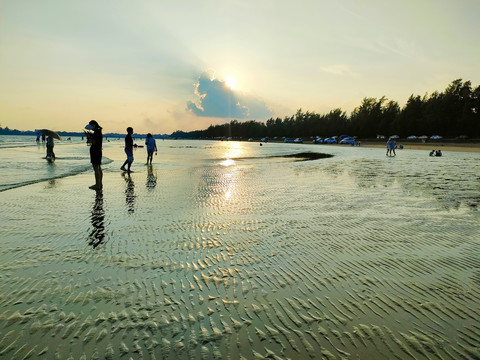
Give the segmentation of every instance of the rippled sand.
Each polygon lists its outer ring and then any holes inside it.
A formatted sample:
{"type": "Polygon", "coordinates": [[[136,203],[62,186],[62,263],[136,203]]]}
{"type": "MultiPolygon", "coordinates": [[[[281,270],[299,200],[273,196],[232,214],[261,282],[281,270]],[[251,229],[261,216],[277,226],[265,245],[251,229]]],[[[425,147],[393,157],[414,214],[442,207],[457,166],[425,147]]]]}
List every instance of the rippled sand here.
{"type": "Polygon", "coordinates": [[[44,182],[2,192],[0,200],[2,230],[0,254],[0,358],[11,359],[266,359],[480,359],[480,213],[480,156],[458,152],[433,159],[418,151],[398,151],[396,158],[386,158],[383,150],[280,144],[267,144],[260,150],[257,144],[240,144],[249,151],[243,155],[239,145],[195,142],[193,146],[181,146],[173,143],[151,168],[134,162],[134,172],[130,177],[118,171],[122,155],[105,169],[104,190],[100,195],[87,189],[93,180],[93,173],[44,182]],[[304,151],[330,152],[334,157],[305,161],[288,157],[273,157],[304,151]]]}

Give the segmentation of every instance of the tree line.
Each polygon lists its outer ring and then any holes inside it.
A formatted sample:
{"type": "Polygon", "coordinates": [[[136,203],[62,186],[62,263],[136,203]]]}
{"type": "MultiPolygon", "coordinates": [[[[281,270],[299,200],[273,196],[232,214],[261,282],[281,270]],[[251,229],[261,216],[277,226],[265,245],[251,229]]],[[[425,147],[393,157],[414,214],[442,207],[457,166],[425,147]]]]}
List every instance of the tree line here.
{"type": "MultiPolygon", "coordinates": [[[[185,138],[196,139],[229,137],[240,139],[271,137],[305,138],[319,136],[326,137],[345,134],[362,138],[374,138],[379,134],[387,136],[395,134],[402,138],[412,135],[420,136],[425,135],[429,136],[437,134],[447,138],[455,138],[461,136],[466,136],[470,138],[480,138],[480,86],[473,88],[471,82],[458,79],[451,82],[443,92],[436,91],[429,95],[420,96],[412,94],[402,109],[396,101],[389,100],[385,97],[378,98],[366,97],[359,106],[354,109],[349,116],[339,108],[331,110],[328,114],[319,114],[314,112],[298,110],[294,115],[281,118],[270,118],[265,122],[253,120],[240,122],[235,120],[219,125],[211,125],[207,129],[188,132],[178,130],[170,135],[161,135],[165,138],[185,138]]],[[[0,127],[0,134],[34,134],[34,131],[24,132],[0,127]]]]}
{"type": "Polygon", "coordinates": [[[429,95],[411,95],[402,109],[396,101],[389,100],[385,97],[377,98],[365,97],[361,104],[353,110],[349,116],[339,108],[332,110],[326,114],[320,114],[300,109],[294,115],[283,118],[270,118],[265,123],[253,120],[242,122],[235,120],[219,125],[212,125],[206,129],[189,133],[182,133],[183,137],[194,138],[216,138],[227,137],[238,138],[287,137],[292,138],[301,137],[330,136],[344,134],[366,138],[374,138],[380,134],[387,136],[395,134],[401,137],[439,134],[444,137],[451,138],[462,136],[473,138],[480,138],[480,86],[473,88],[471,82],[456,79],[442,92],[436,91],[429,95]]]}

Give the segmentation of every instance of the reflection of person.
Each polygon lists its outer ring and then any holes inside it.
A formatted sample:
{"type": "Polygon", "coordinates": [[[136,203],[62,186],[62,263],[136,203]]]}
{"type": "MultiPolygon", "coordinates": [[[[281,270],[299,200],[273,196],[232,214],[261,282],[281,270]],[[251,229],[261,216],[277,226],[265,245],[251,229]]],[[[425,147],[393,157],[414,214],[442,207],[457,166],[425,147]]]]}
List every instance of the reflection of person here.
{"type": "Polygon", "coordinates": [[[148,133],[146,139],[145,143],[147,148],[147,165],[148,163],[152,164],[153,154],[154,151],[157,152],[156,142],[151,133],[148,133]]]}
{"type": "Polygon", "coordinates": [[[125,196],[127,207],[129,213],[133,213],[134,212],[135,198],[134,188],[134,183],[129,173],[126,176],[124,172],[123,175],[126,182],[125,196]]]}
{"type": "Polygon", "coordinates": [[[125,130],[127,130],[127,134],[125,138],[125,152],[127,156],[127,158],[121,167],[121,170],[126,171],[130,173],[131,171],[130,169],[132,164],[134,160],[133,153],[133,145],[134,147],[132,135],[133,133],[133,127],[129,127],[125,130]],[[125,169],[125,165],[127,165],[127,169],[125,169]]]}
{"type": "Polygon", "coordinates": [[[55,155],[53,151],[54,145],[54,141],[53,137],[49,136],[48,136],[46,140],[46,154],[47,158],[51,158],[55,159],[55,155]]]}
{"type": "Polygon", "coordinates": [[[95,120],[91,120],[85,128],[89,130],[93,131],[93,133],[85,132],[87,139],[87,143],[91,144],[90,151],[90,158],[92,166],[94,170],[95,178],[95,184],[89,187],[92,189],[97,190],[102,189],[103,185],[103,173],[101,168],[102,152],[102,141],[103,137],[102,133],[102,129],[99,125],[95,120]]]}
{"type": "Polygon", "coordinates": [[[147,189],[154,189],[157,183],[157,178],[156,173],[154,174],[152,164],[148,165],[148,171],[146,185],[147,189]]]}
{"type": "Polygon", "coordinates": [[[105,237],[105,226],[104,224],[105,212],[103,208],[103,192],[96,192],[95,202],[92,209],[91,218],[91,223],[93,228],[89,236],[88,240],[90,245],[91,245],[95,248],[100,245],[101,245],[105,237]]]}

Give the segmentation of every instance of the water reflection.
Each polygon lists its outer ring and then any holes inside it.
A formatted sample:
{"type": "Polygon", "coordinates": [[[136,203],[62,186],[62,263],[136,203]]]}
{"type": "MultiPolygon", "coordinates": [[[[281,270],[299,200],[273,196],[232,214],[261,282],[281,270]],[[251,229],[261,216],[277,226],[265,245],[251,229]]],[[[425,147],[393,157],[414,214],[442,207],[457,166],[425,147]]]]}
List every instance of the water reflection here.
{"type": "Polygon", "coordinates": [[[358,187],[364,189],[401,187],[408,194],[416,194],[417,197],[426,195],[435,199],[446,209],[457,209],[464,205],[477,210],[480,206],[480,194],[478,190],[478,165],[470,160],[466,161],[462,158],[463,154],[449,154],[449,158],[444,157],[433,161],[422,153],[408,153],[402,152],[402,158],[397,158],[394,164],[376,159],[359,159],[351,160],[340,165],[338,163],[323,169],[326,173],[335,178],[340,182],[345,183],[345,178],[352,179],[358,187]],[[424,159],[418,158],[419,154],[423,155],[424,159]]]}
{"type": "Polygon", "coordinates": [[[45,187],[45,188],[49,189],[47,188],[52,188],[56,187],[57,184],[56,179],[49,179],[45,187]]]}
{"type": "Polygon", "coordinates": [[[226,167],[235,165],[235,161],[231,159],[228,159],[224,160],[220,163],[221,165],[226,167]]]}
{"type": "Polygon", "coordinates": [[[244,154],[245,151],[244,146],[245,145],[240,142],[227,142],[223,143],[224,150],[222,151],[224,152],[223,157],[227,159],[234,159],[240,157],[244,154]]]}
{"type": "Polygon", "coordinates": [[[47,188],[51,188],[55,187],[56,184],[55,179],[58,175],[56,172],[57,167],[55,162],[47,162],[47,175],[50,180],[48,180],[47,187],[47,188]]]}
{"type": "Polygon", "coordinates": [[[154,173],[153,168],[153,167],[151,164],[147,166],[149,167],[148,168],[146,184],[147,189],[152,190],[156,187],[157,183],[157,174],[156,170],[154,173]]]}
{"type": "Polygon", "coordinates": [[[101,191],[96,192],[95,201],[92,209],[91,218],[92,230],[89,236],[88,240],[90,245],[94,248],[102,244],[105,238],[105,227],[104,223],[105,217],[105,212],[103,206],[103,192],[101,191]]]}
{"type": "Polygon", "coordinates": [[[127,209],[130,214],[133,214],[135,210],[135,198],[136,196],[134,191],[135,187],[133,180],[130,174],[128,173],[124,173],[121,175],[125,178],[124,179],[126,182],[125,197],[126,201],[127,209]]]}
{"type": "Polygon", "coordinates": [[[241,180],[242,172],[238,166],[226,166],[220,162],[216,164],[221,166],[205,167],[202,171],[200,185],[194,190],[198,193],[194,196],[201,200],[205,206],[225,207],[238,201],[239,184],[237,183],[241,180]]]}
{"type": "Polygon", "coordinates": [[[239,142],[227,142],[223,144],[223,156],[224,160],[219,163],[224,168],[217,169],[212,186],[211,190],[216,198],[220,194],[220,199],[227,200],[233,200],[235,197],[235,191],[238,173],[238,170],[235,159],[241,158],[245,153],[245,148],[243,143],[239,142]]]}

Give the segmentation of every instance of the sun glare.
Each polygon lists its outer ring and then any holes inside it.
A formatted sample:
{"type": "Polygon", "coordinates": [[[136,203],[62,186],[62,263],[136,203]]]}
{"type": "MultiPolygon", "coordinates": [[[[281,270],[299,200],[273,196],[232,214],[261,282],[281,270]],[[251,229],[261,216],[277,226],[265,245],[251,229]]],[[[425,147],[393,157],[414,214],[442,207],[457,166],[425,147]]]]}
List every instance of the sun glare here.
{"type": "Polygon", "coordinates": [[[243,144],[240,142],[225,142],[224,151],[225,149],[224,158],[227,159],[234,159],[239,157],[243,155],[244,151],[243,144]]]}
{"type": "Polygon", "coordinates": [[[232,90],[236,88],[236,80],[231,76],[227,76],[225,80],[226,85],[231,89],[232,89],[232,90]]]}
{"type": "Polygon", "coordinates": [[[221,165],[226,167],[230,166],[235,165],[235,161],[231,159],[227,159],[225,160],[224,160],[220,163],[221,165]]]}

